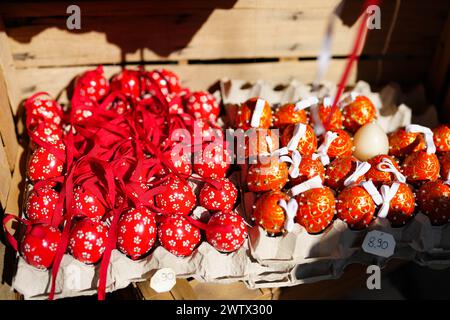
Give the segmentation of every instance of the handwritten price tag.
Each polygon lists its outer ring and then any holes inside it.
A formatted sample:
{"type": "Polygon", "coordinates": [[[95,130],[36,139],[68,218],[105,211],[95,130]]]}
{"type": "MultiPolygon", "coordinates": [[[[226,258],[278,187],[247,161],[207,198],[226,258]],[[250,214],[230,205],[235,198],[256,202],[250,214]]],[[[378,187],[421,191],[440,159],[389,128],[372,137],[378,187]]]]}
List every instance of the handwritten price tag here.
{"type": "Polygon", "coordinates": [[[375,230],[368,232],[363,242],[362,247],[363,250],[368,253],[387,258],[393,255],[395,249],[396,243],[394,238],[391,234],[375,230]]]}
{"type": "Polygon", "coordinates": [[[154,290],[159,293],[166,292],[170,291],[176,283],[176,275],[174,271],[170,268],[162,268],[155,272],[150,281],[150,287],[154,290]]]}

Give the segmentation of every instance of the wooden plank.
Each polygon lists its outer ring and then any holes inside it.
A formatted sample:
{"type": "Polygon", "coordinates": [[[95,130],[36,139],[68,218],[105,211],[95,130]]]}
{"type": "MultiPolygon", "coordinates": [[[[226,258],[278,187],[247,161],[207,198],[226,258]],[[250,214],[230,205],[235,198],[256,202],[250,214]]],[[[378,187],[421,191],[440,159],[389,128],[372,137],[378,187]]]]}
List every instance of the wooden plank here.
{"type": "Polygon", "coordinates": [[[5,208],[7,204],[8,194],[10,189],[11,183],[11,173],[6,153],[3,146],[0,143],[0,203],[3,209],[5,208]]]}
{"type": "Polygon", "coordinates": [[[23,196],[25,189],[25,174],[24,169],[26,165],[27,159],[27,153],[21,145],[19,145],[18,152],[14,169],[12,176],[6,204],[5,212],[19,216],[22,210],[23,196]]]}
{"type": "Polygon", "coordinates": [[[175,300],[195,300],[197,299],[197,295],[194,291],[193,287],[192,287],[190,282],[186,279],[177,279],[176,285],[174,287],[171,291],[171,293],[175,300]]]}
{"type": "Polygon", "coordinates": [[[15,165],[15,162],[18,149],[18,143],[15,131],[15,126],[9,99],[6,93],[8,92],[5,77],[0,67],[0,136],[4,151],[6,155],[7,161],[9,165],[9,169],[12,171],[15,165]]]}
{"type": "MultiPolygon", "coordinates": [[[[202,4],[195,0],[193,6],[177,1],[166,9],[159,5],[136,2],[126,3],[114,2],[106,6],[96,2],[82,3],[82,30],[74,32],[66,30],[65,7],[61,5],[52,9],[47,6],[36,4],[23,7],[11,4],[3,8],[16,67],[55,66],[68,66],[89,64],[192,59],[203,59],[283,57],[300,57],[317,56],[329,14],[340,0],[323,0],[287,1],[279,6],[266,1],[240,0],[233,5],[226,5],[224,1],[214,1],[210,4],[202,4]],[[20,10],[33,17],[25,19],[18,19],[20,10]],[[144,30],[158,30],[151,32],[141,32],[144,30]]],[[[401,4],[400,12],[387,54],[407,54],[428,57],[432,55],[445,19],[441,12],[449,9],[445,0],[434,1],[433,5],[417,0],[412,0],[401,4]],[[417,13],[428,23],[417,23],[417,13]]],[[[333,55],[345,55],[349,52],[353,39],[360,2],[351,0],[336,23],[333,50],[333,55]]],[[[363,52],[367,54],[382,54],[392,17],[392,3],[383,1],[382,14],[382,29],[371,32],[363,52]]]]}
{"type": "Polygon", "coordinates": [[[12,110],[15,115],[19,106],[17,81],[15,77],[15,68],[13,59],[9,44],[9,39],[6,34],[4,26],[1,15],[0,16],[0,73],[4,74],[7,89],[7,93],[9,100],[10,105],[12,110]]]}

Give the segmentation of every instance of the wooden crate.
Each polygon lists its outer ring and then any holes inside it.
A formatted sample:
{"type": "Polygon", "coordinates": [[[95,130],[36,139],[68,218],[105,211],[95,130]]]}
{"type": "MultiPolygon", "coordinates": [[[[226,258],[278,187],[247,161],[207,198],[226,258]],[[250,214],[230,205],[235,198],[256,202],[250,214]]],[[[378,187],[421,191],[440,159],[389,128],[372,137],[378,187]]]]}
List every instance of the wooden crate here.
{"type": "MultiPolygon", "coordinates": [[[[316,70],[316,60],[330,13],[342,1],[338,0],[250,0],[136,1],[76,1],[81,9],[81,30],[68,30],[66,25],[68,1],[15,1],[3,0],[0,5],[0,202],[3,209],[11,213],[19,213],[23,186],[24,154],[19,140],[23,130],[21,101],[34,92],[47,91],[64,103],[68,101],[66,89],[78,74],[99,64],[103,64],[107,75],[111,76],[122,67],[134,67],[139,64],[152,68],[162,66],[171,69],[180,75],[184,85],[197,89],[207,89],[223,77],[243,79],[249,81],[263,79],[278,83],[285,83],[294,78],[306,82],[314,81],[316,70]]],[[[448,0],[423,1],[419,0],[397,1],[383,1],[381,8],[381,30],[370,30],[358,62],[351,74],[350,84],[358,80],[365,80],[375,86],[394,81],[407,85],[422,84],[426,86],[429,99],[437,104],[442,120],[450,120],[450,25],[448,0]]],[[[335,27],[331,62],[326,75],[326,80],[337,81],[341,75],[354,38],[362,1],[345,1],[335,27]]]]}

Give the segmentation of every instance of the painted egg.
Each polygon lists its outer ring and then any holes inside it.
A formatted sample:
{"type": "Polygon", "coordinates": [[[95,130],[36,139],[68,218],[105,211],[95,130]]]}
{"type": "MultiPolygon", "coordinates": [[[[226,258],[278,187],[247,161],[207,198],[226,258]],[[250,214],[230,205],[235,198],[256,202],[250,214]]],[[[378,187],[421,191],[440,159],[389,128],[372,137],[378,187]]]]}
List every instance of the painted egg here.
{"type": "Polygon", "coordinates": [[[190,223],[184,216],[176,215],[169,215],[160,224],[158,228],[158,239],[162,246],[171,253],[180,257],[190,256],[201,240],[201,236],[200,229],[190,223]]]}
{"type": "Polygon", "coordinates": [[[158,208],[162,210],[163,213],[167,214],[171,213],[183,215],[188,215],[195,206],[196,204],[196,197],[190,185],[184,180],[172,175],[161,185],[166,186],[165,190],[155,196],[155,203],[158,208]]]}
{"type": "Polygon", "coordinates": [[[87,189],[80,186],[76,186],[73,192],[73,214],[78,217],[87,217],[93,219],[101,219],[104,215],[106,210],[105,206],[95,193],[87,189]]]}
{"type": "Polygon", "coordinates": [[[394,198],[390,201],[390,205],[389,210],[387,217],[391,224],[393,226],[397,227],[405,225],[413,216],[415,209],[415,197],[413,191],[409,185],[403,183],[399,183],[399,188],[394,198]]]}
{"type": "Polygon", "coordinates": [[[406,156],[414,152],[419,151],[425,150],[426,146],[424,138],[421,133],[417,133],[411,132],[407,133],[403,127],[394,132],[389,135],[389,154],[393,156],[401,158],[406,156]]]}
{"type": "Polygon", "coordinates": [[[437,152],[446,152],[450,151],[450,126],[448,125],[441,125],[433,129],[433,137],[437,152]]]}
{"type": "Polygon", "coordinates": [[[201,155],[194,155],[194,159],[193,170],[202,177],[216,179],[225,177],[228,170],[232,161],[230,153],[225,143],[217,142],[219,143],[211,143],[207,144],[203,147],[201,155]]]}
{"type": "Polygon", "coordinates": [[[306,124],[308,123],[307,115],[305,110],[301,110],[295,111],[295,104],[288,103],[281,106],[275,111],[274,116],[274,126],[278,128],[291,124],[303,123],[306,124]]]}
{"type": "Polygon", "coordinates": [[[429,154],[425,151],[419,151],[413,153],[406,157],[404,161],[402,166],[403,172],[406,177],[408,182],[415,184],[428,181],[434,181],[439,178],[440,170],[440,165],[437,156],[434,154],[429,154]]]}
{"type": "Polygon", "coordinates": [[[260,192],[272,190],[278,190],[282,189],[288,180],[288,165],[284,162],[279,162],[278,159],[273,159],[271,158],[269,163],[265,164],[260,163],[258,164],[250,165],[247,175],[246,180],[248,188],[251,192],[260,192]]]}
{"type": "MultiPolygon", "coordinates": [[[[300,124],[300,126],[306,126],[305,133],[300,138],[297,145],[297,149],[301,155],[311,155],[316,151],[317,147],[317,140],[316,136],[312,127],[308,125],[300,124]]],[[[288,145],[293,137],[295,133],[296,129],[298,125],[289,125],[284,129],[280,138],[281,144],[283,147],[288,145]]]]}
{"type": "Polygon", "coordinates": [[[432,225],[442,225],[447,224],[450,220],[450,186],[446,184],[440,180],[435,181],[431,181],[423,184],[417,193],[417,200],[419,208],[422,212],[428,216],[432,225]]]}
{"type": "Polygon", "coordinates": [[[186,111],[197,119],[208,120],[212,122],[216,122],[220,112],[220,108],[218,103],[214,96],[207,92],[203,91],[196,91],[198,92],[193,92],[188,95],[187,100],[186,107],[186,111]]]}
{"type": "Polygon", "coordinates": [[[205,231],[207,241],[217,250],[221,252],[228,253],[238,250],[242,245],[246,239],[248,234],[246,225],[243,218],[235,211],[229,212],[220,212],[213,214],[208,222],[207,228],[205,231]]]}
{"type": "Polygon", "coordinates": [[[77,80],[74,89],[74,94],[79,94],[97,102],[101,101],[106,95],[109,91],[109,84],[103,73],[103,67],[99,65],[95,70],[91,70],[87,71],[80,76],[77,80]]]}
{"type": "Polygon", "coordinates": [[[28,264],[40,269],[47,269],[51,267],[59,244],[61,239],[61,232],[55,228],[51,226],[43,224],[36,224],[25,235],[20,246],[20,252],[22,256],[28,264]]]}
{"type": "Polygon", "coordinates": [[[106,248],[108,234],[108,230],[104,223],[98,220],[83,218],[75,223],[70,233],[69,242],[69,250],[73,257],[79,261],[86,264],[95,264],[100,260],[106,248]]]}
{"type": "Polygon", "coordinates": [[[219,189],[210,184],[205,183],[200,192],[199,199],[200,205],[210,211],[221,211],[226,212],[230,211],[234,208],[236,201],[238,193],[236,186],[228,179],[224,178],[215,181],[219,184],[219,189]]]}
{"type": "MultiPolygon", "coordinates": [[[[339,190],[345,188],[344,183],[347,178],[352,175],[355,170],[357,166],[357,159],[351,156],[349,157],[341,157],[334,159],[326,169],[325,176],[325,185],[326,185],[335,190],[339,190]]],[[[363,181],[365,178],[364,174],[358,178],[355,182],[356,184],[363,181]]]]}
{"type": "MultiPolygon", "coordinates": [[[[28,166],[28,176],[33,183],[40,180],[47,180],[51,178],[57,177],[62,175],[64,167],[64,162],[58,158],[52,153],[47,150],[47,149],[42,147],[38,147],[33,153],[30,159],[28,166]]],[[[64,150],[64,144],[58,144],[57,148],[64,150]]]]}
{"type": "Polygon", "coordinates": [[[298,201],[298,209],[296,217],[296,222],[303,226],[307,231],[309,233],[314,234],[319,233],[326,229],[332,222],[336,212],[335,202],[335,198],[331,189],[325,187],[321,188],[317,188],[309,190],[296,196],[296,200],[298,201]]]}
{"type": "Polygon", "coordinates": [[[333,141],[328,149],[328,153],[327,151],[328,156],[332,159],[338,157],[342,157],[351,156],[353,152],[353,142],[352,138],[346,131],[342,130],[337,130],[333,131],[338,135],[333,141]]]}
{"type": "Polygon", "coordinates": [[[380,163],[384,161],[388,161],[391,162],[397,171],[401,172],[398,162],[394,157],[386,155],[378,155],[368,160],[368,163],[371,164],[371,168],[369,170],[366,174],[366,180],[372,180],[376,186],[380,186],[384,184],[388,184],[393,181],[394,181],[396,177],[393,173],[388,171],[380,170],[380,165],[382,169],[386,166],[380,163]]]}
{"type": "Polygon", "coordinates": [[[376,119],[376,109],[370,99],[365,96],[360,95],[360,96],[355,97],[355,99],[343,108],[343,123],[345,128],[351,132],[355,132],[361,127],[366,124],[370,123],[376,119]]]}
{"type": "Polygon", "coordinates": [[[282,200],[288,201],[289,197],[284,193],[278,190],[276,191],[270,191],[261,195],[257,200],[254,206],[253,213],[253,218],[258,225],[259,225],[270,234],[278,234],[284,231],[285,221],[286,223],[286,217],[285,210],[279,205],[279,201],[282,200]]]}
{"type": "Polygon", "coordinates": [[[342,190],[337,199],[337,214],[338,218],[347,223],[350,228],[355,230],[366,228],[374,218],[375,212],[375,204],[369,193],[363,188],[359,186],[351,186],[342,190]]]}
{"type": "Polygon", "coordinates": [[[259,118],[259,123],[255,127],[263,128],[267,128],[271,127],[272,117],[272,111],[270,106],[268,102],[262,99],[258,98],[251,98],[242,104],[239,108],[237,112],[236,121],[237,127],[243,129],[244,131],[250,129],[252,120],[255,115],[254,114],[257,105],[257,101],[260,100],[263,105],[261,114],[259,118]]]}
{"type": "MultiPolygon", "coordinates": [[[[317,105],[318,111],[318,116],[323,126],[326,131],[330,131],[339,130],[343,128],[343,124],[342,113],[338,107],[332,108],[330,105],[322,103],[317,105]]],[[[314,118],[315,117],[311,117],[312,122],[315,126],[314,118]]]]}
{"type": "Polygon", "coordinates": [[[38,221],[43,222],[50,223],[55,213],[56,206],[60,198],[59,193],[50,187],[44,187],[37,190],[33,190],[27,200],[26,207],[26,215],[28,219],[32,222],[38,221]]]}

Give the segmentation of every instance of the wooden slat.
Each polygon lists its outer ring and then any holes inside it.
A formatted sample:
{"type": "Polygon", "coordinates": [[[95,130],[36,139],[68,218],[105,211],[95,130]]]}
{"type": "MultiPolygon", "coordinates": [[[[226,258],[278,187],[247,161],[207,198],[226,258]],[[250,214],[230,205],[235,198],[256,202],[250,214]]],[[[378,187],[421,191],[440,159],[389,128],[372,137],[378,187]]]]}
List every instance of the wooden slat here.
{"type": "Polygon", "coordinates": [[[19,102],[18,99],[18,91],[17,82],[15,76],[15,69],[14,62],[12,58],[12,53],[9,44],[9,40],[6,34],[3,22],[1,15],[0,16],[0,73],[4,74],[7,90],[7,94],[13,113],[15,114],[17,110],[19,102]]]}
{"type": "Polygon", "coordinates": [[[22,208],[23,194],[25,190],[25,173],[23,169],[26,163],[26,153],[23,147],[19,145],[17,157],[14,169],[11,180],[5,212],[19,216],[22,208]]]}
{"type": "Polygon", "coordinates": [[[243,282],[236,282],[228,284],[208,283],[204,283],[193,280],[189,282],[190,284],[197,295],[199,300],[269,300],[272,298],[271,291],[267,290],[263,291],[258,289],[248,289],[243,282]]]}
{"type": "Polygon", "coordinates": [[[10,168],[8,162],[6,153],[3,146],[0,143],[0,203],[3,209],[4,208],[5,208],[7,203],[8,195],[11,184],[11,175],[10,168]]]}
{"type": "MultiPolygon", "coordinates": [[[[166,7],[148,2],[113,2],[108,4],[96,2],[80,3],[82,14],[82,30],[74,32],[66,30],[65,6],[59,4],[51,7],[47,4],[9,5],[0,7],[5,17],[12,50],[17,67],[53,66],[68,66],[90,64],[166,60],[281,57],[294,57],[317,56],[329,14],[340,0],[329,0],[279,1],[275,2],[250,0],[204,2],[196,1],[192,4],[177,0],[166,7]]],[[[445,0],[434,1],[432,5],[423,1],[411,0],[402,2],[394,33],[386,54],[405,54],[430,57],[433,53],[445,19],[441,12],[449,9],[445,0]],[[428,23],[417,23],[418,14],[428,23]]],[[[356,18],[362,4],[358,1],[350,1],[346,6],[341,18],[337,20],[333,42],[333,55],[348,55],[356,26],[356,18]]],[[[382,9],[382,29],[371,32],[363,52],[367,54],[382,54],[392,17],[392,2],[384,1],[382,9]]]]}

